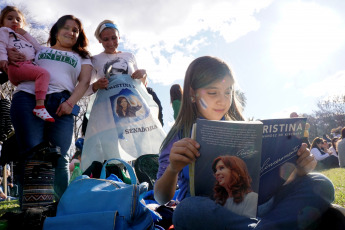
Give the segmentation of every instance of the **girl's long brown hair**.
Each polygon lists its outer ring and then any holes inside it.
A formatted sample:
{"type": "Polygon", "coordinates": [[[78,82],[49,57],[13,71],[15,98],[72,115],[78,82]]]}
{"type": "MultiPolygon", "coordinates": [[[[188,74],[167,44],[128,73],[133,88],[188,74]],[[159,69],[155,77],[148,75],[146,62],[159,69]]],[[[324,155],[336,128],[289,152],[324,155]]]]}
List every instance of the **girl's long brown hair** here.
{"type": "Polygon", "coordinates": [[[171,98],[170,102],[173,103],[174,100],[180,100],[180,101],[182,100],[182,96],[183,92],[181,86],[179,84],[175,84],[171,86],[170,91],[170,100],[171,98]]]}
{"type": "Polygon", "coordinates": [[[228,194],[227,190],[216,181],[214,188],[214,197],[217,203],[224,205],[226,201],[229,197],[233,197],[233,201],[236,203],[239,203],[243,201],[244,197],[247,193],[252,192],[251,185],[252,180],[249,173],[245,162],[241,158],[234,156],[221,156],[216,158],[213,162],[212,167],[213,172],[216,173],[216,166],[219,161],[222,161],[226,167],[230,169],[231,176],[226,186],[231,192],[231,194],[228,194]]]}
{"type": "MultiPolygon", "coordinates": [[[[212,83],[223,80],[225,76],[230,76],[233,82],[234,78],[232,72],[227,64],[222,60],[218,58],[209,56],[205,56],[195,59],[189,66],[185,75],[183,93],[181,106],[179,115],[178,115],[174,124],[167,135],[161,146],[161,150],[167,146],[178,133],[182,138],[191,136],[191,129],[198,116],[196,104],[191,102],[191,98],[192,94],[190,89],[196,90],[200,88],[203,88],[212,83]]],[[[231,105],[228,111],[225,115],[225,120],[230,120],[239,121],[244,119],[241,113],[241,108],[234,90],[232,92],[232,100],[231,105]]]]}

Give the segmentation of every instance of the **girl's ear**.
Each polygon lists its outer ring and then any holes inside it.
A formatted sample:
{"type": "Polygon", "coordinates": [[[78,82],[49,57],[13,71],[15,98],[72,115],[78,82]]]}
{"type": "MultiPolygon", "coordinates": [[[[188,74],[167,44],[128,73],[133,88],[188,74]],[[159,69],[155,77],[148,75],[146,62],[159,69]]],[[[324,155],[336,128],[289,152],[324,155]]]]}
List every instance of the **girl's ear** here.
{"type": "Polygon", "coordinates": [[[190,91],[189,89],[190,93],[190,96],[193,97],[195,96],[195,92],[190,86],[190,91]]]}
{"type": "Polygon", "coordinates": [[[196,100],[195,92],[190,86],[190,99],[193,104],[196,100]]]}

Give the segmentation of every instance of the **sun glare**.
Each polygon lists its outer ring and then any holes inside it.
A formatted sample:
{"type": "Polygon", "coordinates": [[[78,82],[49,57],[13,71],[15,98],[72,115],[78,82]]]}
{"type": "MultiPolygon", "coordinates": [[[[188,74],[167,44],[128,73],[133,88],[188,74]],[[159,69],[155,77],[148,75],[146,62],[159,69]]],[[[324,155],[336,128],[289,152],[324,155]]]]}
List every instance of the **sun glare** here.
{"type": "Polygon", "coordinates": [[[314,3],[303,3],[299,2],[285,5],[281,9],[280,21],[276,23],[270,42],[271,48],[270,53],[277,69],[290,73],[295,73],[301,70],[316,68],[320,64],[342,44],[344,43],[345,37],[345,32],[342,27],[343,23],[341,19],[335,12],[328,8],[323,7],[314,3]]]}

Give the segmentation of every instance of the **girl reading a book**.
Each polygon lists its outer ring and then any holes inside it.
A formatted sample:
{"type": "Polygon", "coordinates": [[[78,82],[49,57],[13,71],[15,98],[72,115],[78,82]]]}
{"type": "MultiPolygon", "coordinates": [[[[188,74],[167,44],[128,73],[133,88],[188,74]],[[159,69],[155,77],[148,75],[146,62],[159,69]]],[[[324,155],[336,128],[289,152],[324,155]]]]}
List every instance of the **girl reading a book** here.
{"type": "Polygon", "coordinates": [[[173,126],[162,143],[159,160],[159,169],[154,189],[155,200],[162,204],[168,202],[174,197],[177,183],[179,187],[179,192],[177,196],[178,204],[173,216],[173,221],[175,229],[249,229],[253,228],[258,229],[297,229],[308,226],[326,210],[334,198],[334,188],[329,179],[320,174],[307,174],[315,168],[316,162],[304,143],[297,152],[298,158],[296,172],[296,178],[291,182],[283,186],[279,192],[269,201],[259,206],[258,213],[258,219],[250,218],[239,215],[218,204],[206,197],[190,197],[188,165],[196,161],[200,154],[197,150],[201,147],[196,141],[190,138],[192,125],[199,118],[211,120],[230,120],[237,121],[244,120],[236,96],[234,88],[234,77],[228,65],[223,61],[215,57],[205,56],[196,59],[190,64],[186,72],[184,83],[184,92],[182,100],[181,110],[173,126]]]}
{"type": "Polygon", "coordinates": [[[237,214],[255,218],[256,216],[258,198],[258,194],[254,192],[251,187],[251,178],[245,162],[241,158],[234,156],[227,155],[218,157],[213,161],[212,168],[216,181],[214,188],[214,196],[216,203],[217,203],[227,208],[233,212],[237,214]]]}

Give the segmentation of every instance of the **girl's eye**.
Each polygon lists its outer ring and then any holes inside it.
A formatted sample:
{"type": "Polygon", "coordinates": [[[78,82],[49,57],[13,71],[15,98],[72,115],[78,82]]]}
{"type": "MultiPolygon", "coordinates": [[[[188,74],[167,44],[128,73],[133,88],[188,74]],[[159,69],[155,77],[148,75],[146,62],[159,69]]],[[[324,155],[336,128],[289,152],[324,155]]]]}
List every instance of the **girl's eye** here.
{"type": "Polygon", "coordinates": [[[208,95],[216,95],[218,93],[214,92],[208,92],[208,95]]]}

